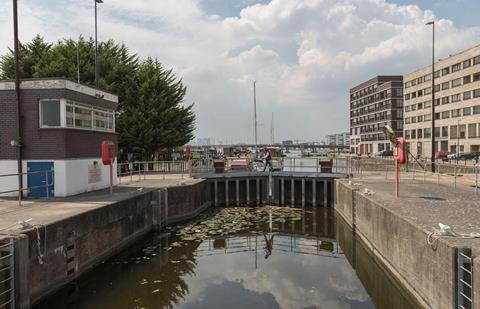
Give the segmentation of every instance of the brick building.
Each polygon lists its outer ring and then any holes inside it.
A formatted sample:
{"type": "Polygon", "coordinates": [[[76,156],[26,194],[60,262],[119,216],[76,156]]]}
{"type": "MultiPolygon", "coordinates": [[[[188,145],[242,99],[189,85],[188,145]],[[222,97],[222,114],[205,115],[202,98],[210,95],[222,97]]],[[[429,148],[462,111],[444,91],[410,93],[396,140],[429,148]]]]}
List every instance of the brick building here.
{"type": "MultiPolygon", "coordinates": [[[[435,132],[436,142],[435,149],[449,152],[480,151],[480,44],[469,49],[438,61],[435,65],[435,132]]],[[[415,71],[404,76],[404,93],[405,137],[413,155],[421,157],[431,158],[432,104],[432,69],[431,65],[415,71]]]]}
{"type": "MultiPolygon", "coordinates": [[[[103,166],[101,158],[101,143],[105,140],[114,141],[117,145],[117,136],[115,132],[115,112],[118,102],[118,96],[63,79],[34,79],[21,81],[21,93],[20,116],[23,172],[33,173],[23,177],[24,186],[31,188],[46,182],[51,183],[48,190],[41,188],[29,190],[27,195],[36,197],[53,196],[66,196],[103,188],[109,185],[108,166],[103,166]],[[43,173],[46,171],[53,171],[53,173],[43,173]],[[36,174],[31,172],[43,172],[36,174]]],[[[0,174],[17,173],[17,148],[11,145],[11,141],[17,139],[17,121],[15,85],[13,81],[0,81],[0,174]]],[[[16,177],[5,177],[0,179],[0,191],[17,189],[18,183],[16,177]]],[[[116,175],[113,182],[116,183],[116,175]]]]}
{"type": "Polygon", "coordinates": [[[403,135],[403,76],[377,76],[350,89],[350,152],[357,153],[359,147],[363,154],[375,154],[381,151],[390,149],[390,142],[387,140],[383,131],[385,125],[390,125],[399,137],[403,135]]]}

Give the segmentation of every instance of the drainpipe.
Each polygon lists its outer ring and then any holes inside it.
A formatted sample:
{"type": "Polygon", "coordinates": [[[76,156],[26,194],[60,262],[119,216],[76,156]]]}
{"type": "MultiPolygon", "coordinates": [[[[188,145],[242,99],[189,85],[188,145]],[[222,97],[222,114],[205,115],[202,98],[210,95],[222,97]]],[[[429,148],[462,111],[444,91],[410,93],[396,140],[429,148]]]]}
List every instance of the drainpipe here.
{"type": "Polygon", "coordinates": [[[14,32],[14,42],[15,64],[15,85],[17,104],[17,139],[18,137],[17,146],[17,158],[18,168],[17,166],[18,174],[19,197],[19,201],[21,201],[24,192],[20,190],[23,188],[22,164],[22,153],[21,126],[20,103],[21,102],[20,95],[20,72],[19,49],[18,26],[17,0],[13,0],[13,10],[14,32]]]}

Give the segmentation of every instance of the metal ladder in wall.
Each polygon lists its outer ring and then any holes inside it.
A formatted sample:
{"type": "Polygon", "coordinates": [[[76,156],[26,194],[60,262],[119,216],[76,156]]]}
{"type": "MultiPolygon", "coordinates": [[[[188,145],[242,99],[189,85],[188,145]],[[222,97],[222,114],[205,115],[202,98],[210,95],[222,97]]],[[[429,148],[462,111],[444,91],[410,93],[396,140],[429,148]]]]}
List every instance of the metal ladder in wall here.
{"type": "Polygon", "coordinates": [[[15,308],[15,275],[14,252],[14,239],[6,239],[5,241],[0,240],[0,309],[15,308]]]}
{"type": "Polygon", "coordinates": [[[168,225],[168,189],[164,188],[157,191],[158,197],[157,196],[158,216],[158,220],[159,230],[161,230],[168,225]]]}
{"type": "Polygon", "coordinates": [[[457,280],[456,284],[457,290],[456,303],[456,308],[461,309],[473,309],[474,307],[473,271],[473,264],[472,253],[470,248],[457,248],[456,260],[457,268],[457,280]]]}

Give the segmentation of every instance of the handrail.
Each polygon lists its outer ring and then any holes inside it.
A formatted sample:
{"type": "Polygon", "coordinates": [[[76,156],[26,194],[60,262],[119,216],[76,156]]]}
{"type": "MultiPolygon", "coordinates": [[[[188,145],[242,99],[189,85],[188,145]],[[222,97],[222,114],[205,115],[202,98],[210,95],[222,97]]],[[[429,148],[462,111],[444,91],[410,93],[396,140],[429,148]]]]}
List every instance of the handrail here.
{"type": "Polygon", "coordinates": [[[15,177],[36,174],[45,174],[45,184],[36,186],[29,186],[16,189],[8,190],[4,191],[0,191],[0,195],[5,194],[18,192],[18,205],[21,206],[22,196],[24,191],[28,191],[34,189],[45,188],[47,200],[50,196],[49,188],[53,186],[55,182],[54,171],[52,170],[44,170],[42,171],[26,172],[18,173],[4,174],[0,174],[0,178],[5,177],[15,177]],[[51,182],[49,183],[49,179],[48,174],[51,174],[51,182]]]}

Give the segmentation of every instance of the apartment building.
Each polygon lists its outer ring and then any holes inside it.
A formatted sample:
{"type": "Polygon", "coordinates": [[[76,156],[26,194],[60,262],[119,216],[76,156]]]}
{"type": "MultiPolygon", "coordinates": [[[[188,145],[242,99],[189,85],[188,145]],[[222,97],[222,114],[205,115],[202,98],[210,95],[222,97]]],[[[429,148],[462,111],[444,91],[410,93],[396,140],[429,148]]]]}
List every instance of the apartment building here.
{"type": "MultiPolygon", "coordinates": [[[[454,152],[475,151],[480,151],[480,45],[471,48],[438,61],[435,65],[435,127],[434,132],[436,141],[435,150],[454,152]]],[[[432,69],[431,65],[415,71],[404,76],[404,124],[405,130],[404,134],[409,148],[413,155],[427,158],[431,157],[432,111],[432,69]]]]}
{"type": "Polygon", "coordinates": [[[356,86],[350,90],[350,149],[351,153],[356,153],[360,149],[363,154],[370,154],[374,155],[380,151],[392,149],[390,143],[383,132],[385,125],[390,125],[398,137],[403,136],[403,76],[377,76],[356,86]]]}
{"type": "Polygon", "coordinates": [[[333,134],[327,135],[325,138],[325,143],[326,145],[337,146],[347,146],[347,148],[350,144],[350,134],[347,132],[343,132],[345,133],[333,134]]]}

